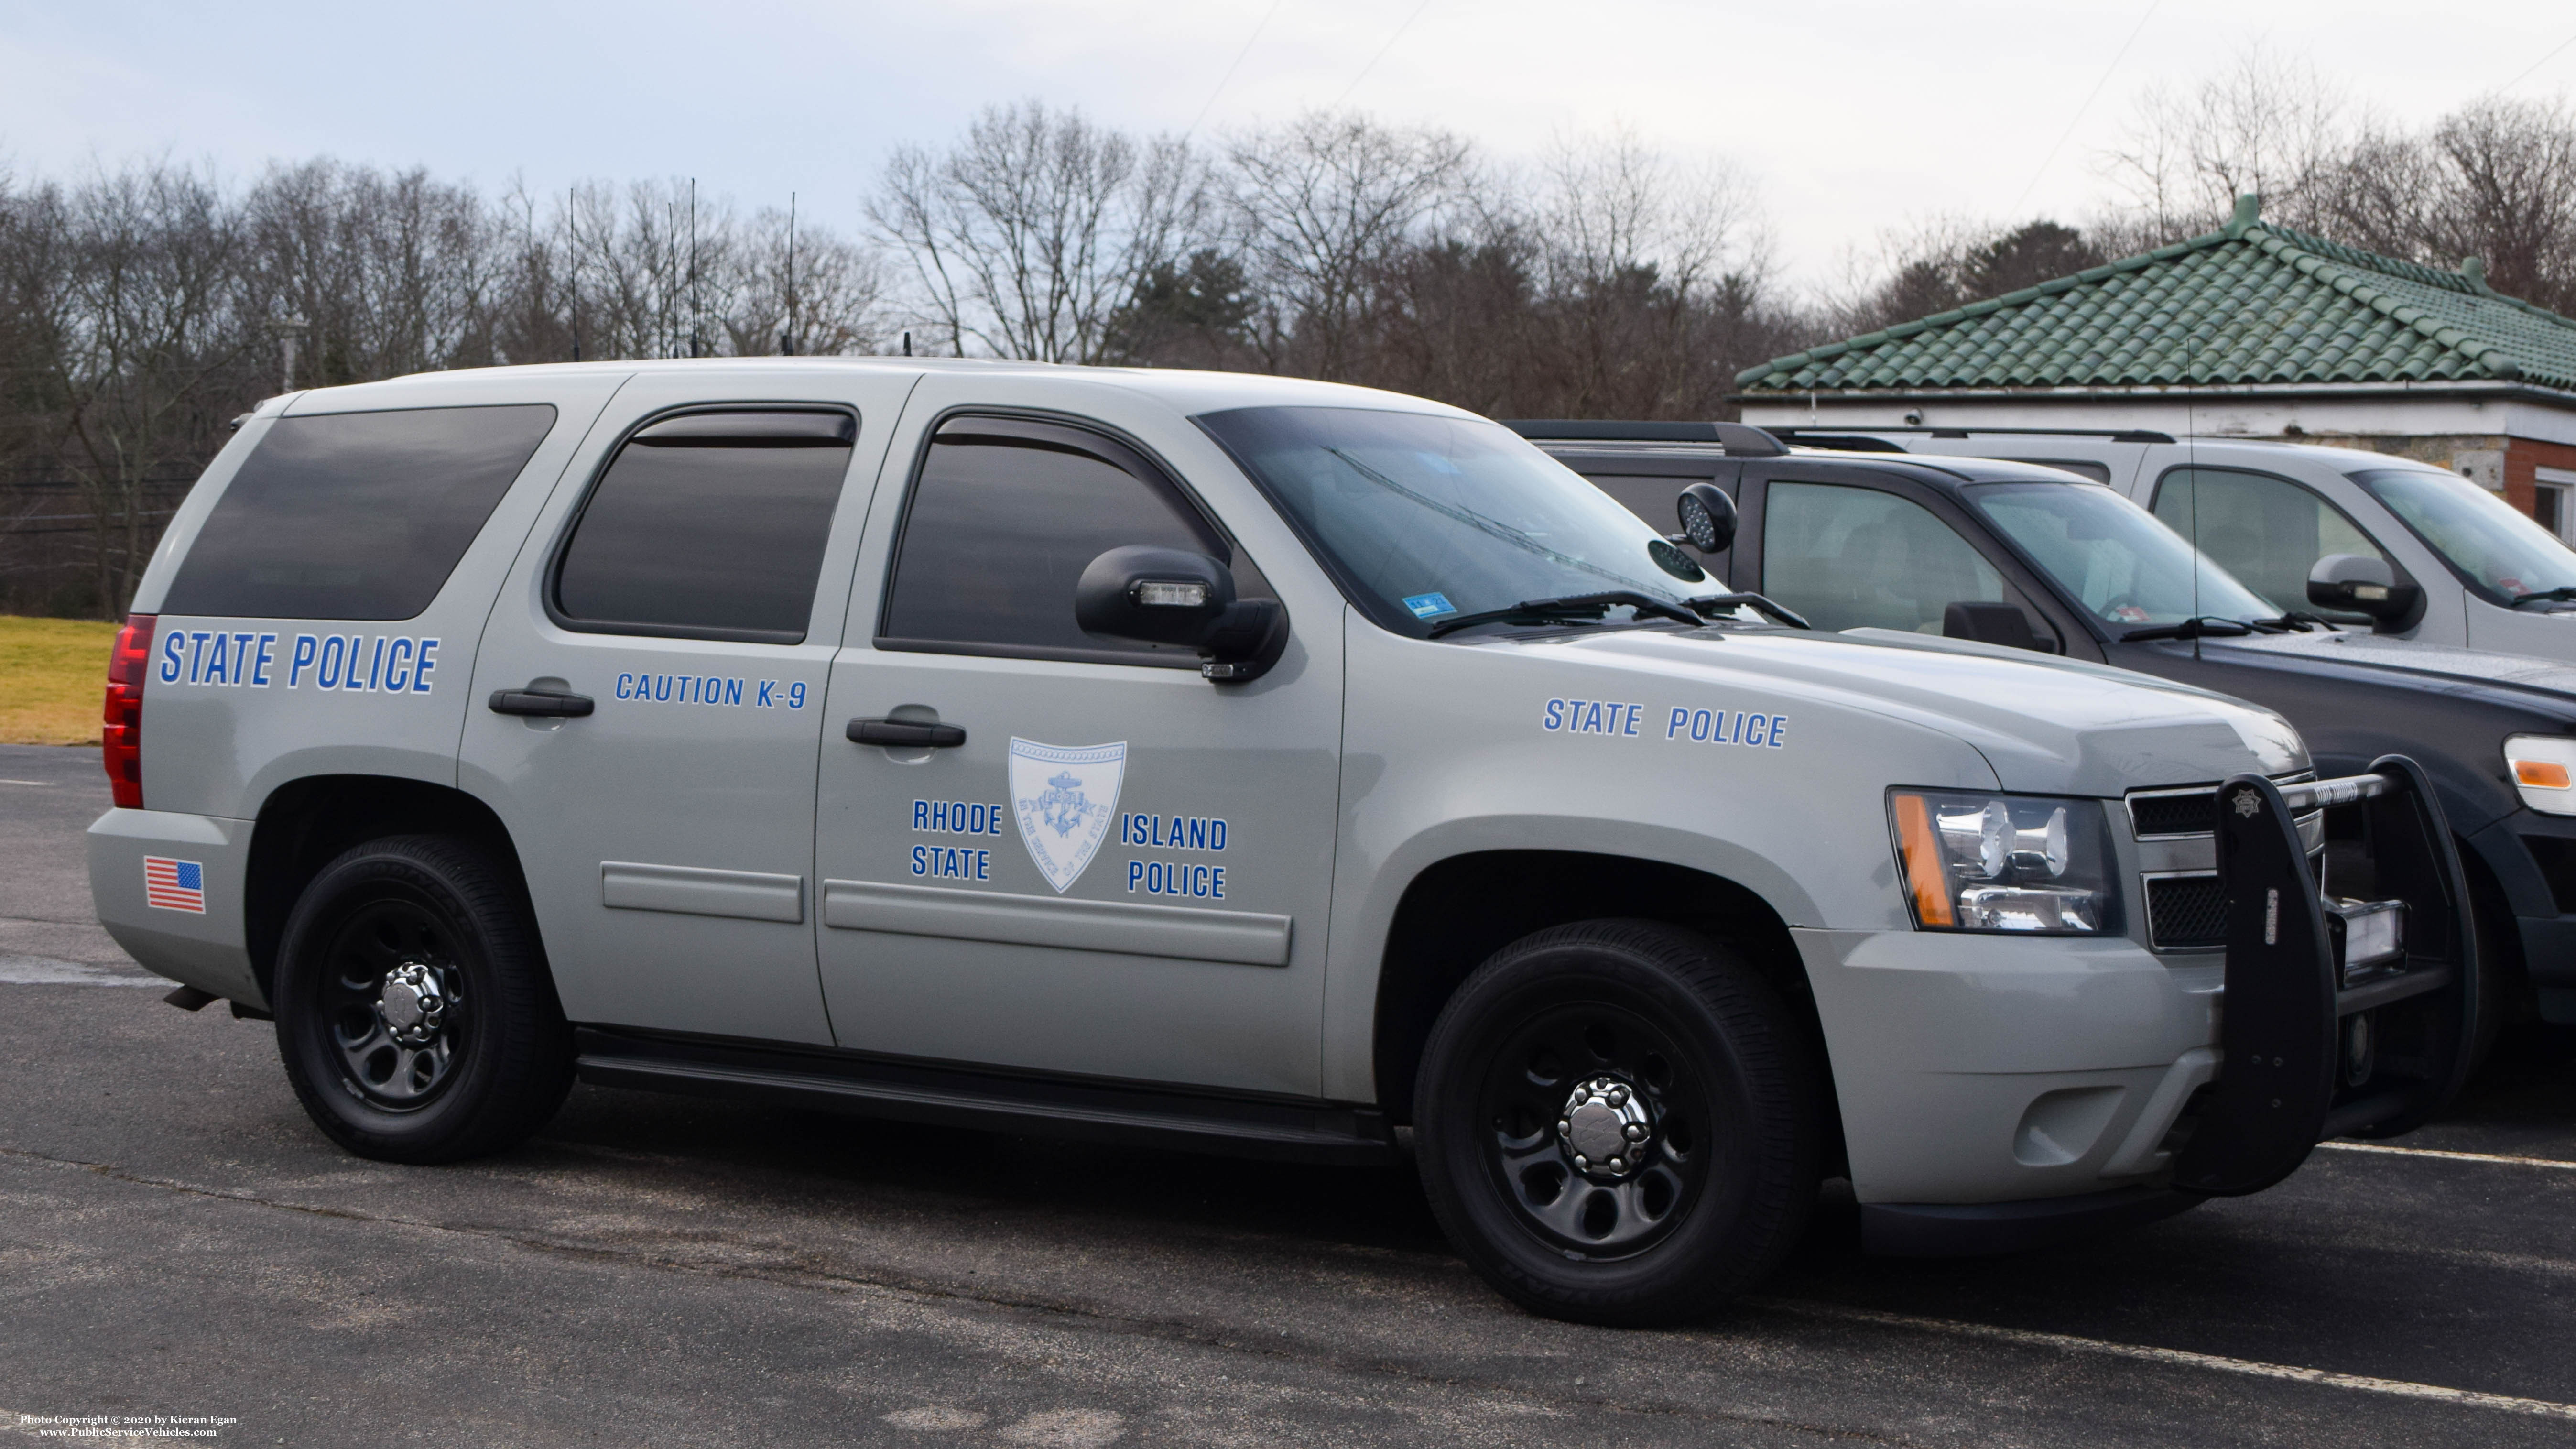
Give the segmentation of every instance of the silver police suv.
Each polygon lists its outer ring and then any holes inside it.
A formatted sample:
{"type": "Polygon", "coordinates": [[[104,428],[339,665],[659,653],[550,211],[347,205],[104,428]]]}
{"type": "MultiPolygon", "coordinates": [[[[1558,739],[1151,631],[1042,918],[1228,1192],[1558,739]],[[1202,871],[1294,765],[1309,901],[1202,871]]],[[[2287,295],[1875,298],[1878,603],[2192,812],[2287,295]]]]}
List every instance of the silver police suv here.
{"type": "Polygon", "coordinates": [[[2279,1180],[2327,1133],[2405,1130],[2455,1089],[2473,1028],[2475,957],[2440,811],[2407,760],[2319,782],[2298,737],[2271,712],[2135,674],[1972,644],[1906,649],[1818,633],[1698,563],[1734,524],[1723,493],[1691,490],[1669,538],[1501,426],[1435,403],[1347,387],[1247,376],[882,359],[578,365],[439,374],[275,398],[247,417],[168,529],[113,656],[105,753],[117,800],[88,837],[100,919],[186,1005],[273,1021],[288,1078],[319,1129],[355,1153],[420,1164],[503,1150],[544,1124],[574,1080],[838,1108],[956,1129],[1054,1133],[1346,1163],[1415,1153],[1430,1200],[1464,1255],[1501,1291],[1544,1314],[1637,1324],[1702,1313],[1779,1263],[1829,1178],[1848,1179],[1870,1246],[1897,1253],[1992,1249],[2160,1214],[2279,1180]],[[2140,909],[2147,880],[2215,873],[2224,952],[2154,950],[2140,909]]]}

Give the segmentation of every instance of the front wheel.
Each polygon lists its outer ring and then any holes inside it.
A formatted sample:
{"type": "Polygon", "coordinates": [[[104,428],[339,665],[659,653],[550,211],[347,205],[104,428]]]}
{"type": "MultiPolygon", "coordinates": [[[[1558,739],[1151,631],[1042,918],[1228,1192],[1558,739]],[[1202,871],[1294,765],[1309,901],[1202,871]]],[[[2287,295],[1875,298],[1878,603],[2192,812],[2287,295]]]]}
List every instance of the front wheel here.
{"type": "Polygon", "coordinates": [[[1504,947],[1461,986],[1435,1023],[1417,1081],[1414,1118],[1419,1167],[1434,1211],[1467,1260],[1499,1291],[1539,1314],[1589,1323],[1648,1326],[1702,1315],[1762,1280],[1792,1248],[1812,1206],[1819,1178],[1821,1087],[1804,1030],[1777,993],[1744,960],[1698,935],[1659,922],[1601,921],[1549,929],[1504,947]]]}
{"type": "Polygon", "coordinates": [[[272,1001],[281,1056],[302,1106],[326,1135],[360,1156],[410,1163],[445,1162],[501,1150],[526,1137],[553,1114],[571,1085],[570,1038],[532,929],[500,870],[480,851],[451,837],[409,836],[379,839],[353,848],[326,865],[300,895],[281,939],[272,1001]]]}

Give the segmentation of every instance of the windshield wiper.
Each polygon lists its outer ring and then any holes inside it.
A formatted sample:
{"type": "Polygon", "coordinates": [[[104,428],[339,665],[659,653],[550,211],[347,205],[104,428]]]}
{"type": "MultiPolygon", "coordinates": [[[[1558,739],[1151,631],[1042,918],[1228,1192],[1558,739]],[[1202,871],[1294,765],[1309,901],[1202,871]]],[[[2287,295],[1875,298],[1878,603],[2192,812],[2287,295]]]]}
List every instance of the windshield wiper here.
{"type": "Polygon", "coordinates": [[[2130,630],[2120,636],[2120,642],[2137,642],[2151,640],[2188,640],[2203,637],[2239,637],[2258,632],[2254,623],[2243,620],[2213,616],[2199,616],[2173,624],[2130,630]]]}
{"type": "Polygon", "coordinates": [[[2317,615],[2293,610],[2274,617],[2244,621],[2260,632],[2305,632],[2316,627],[2332,627],[2331,622],[2317,615]]]}
{"type": "Polygon", "coordinates": [[[2512,600],[2511,606],[2515,608],[2534,602],[2561,602],[2576,600],[2576,586],[2554,588],[2523,594],[2512,600]]]}
{"type": "Polygon", "coordinates": [[[1636,591],[1616,590],[1582,595],[1524,601],[1507,608],[1469,613],[1430,625],[1427,636],[1435,639],[1464,628],[1487,623],[1539,624],[1572,621],[1599,621],[1612,607],[1630,607],[1640,616],[1653,615],[1698,627],[1705,621],[1691,608],[1636,591]]]}
{"type": "Polygon", "coordinates": [[[1812,623],[1801,615],[1754,592],[1734,592],[1720,595],[1694,597],[1683,602],[1704,615],[1741,605],[1749,606],[1789,627],[1805,630],[1813,629],[1812,623]]]}

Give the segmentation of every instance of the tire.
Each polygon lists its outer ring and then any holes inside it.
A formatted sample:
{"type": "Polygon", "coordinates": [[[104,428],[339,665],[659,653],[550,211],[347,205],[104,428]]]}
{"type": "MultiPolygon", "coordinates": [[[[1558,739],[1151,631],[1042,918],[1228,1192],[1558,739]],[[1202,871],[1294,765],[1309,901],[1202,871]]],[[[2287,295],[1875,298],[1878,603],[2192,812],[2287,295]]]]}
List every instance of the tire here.
{"type": "Polygon", "coordinates": [[[272,1003],[280,1054],[297,1096],[316,1125],[337,1144],[362,1157],[417,1164],[453,1161],[500,1151],[522,1140],[553,1116],[571,1085],[571,1039],[534,932],[505,875],[484,853],[453,837],[417,835],[382,838],[356,846],[324,866],[298,898],[280,942],[272,1003]]]}
{"type": "Polygon", "coordinates": [[[1804,1029],[1778,995],[1744,959],[1696,934],[1653,921],[1605,920],[1548,929],[1504,947],[1468,978],[1443,1009],[1426,1046],[1413,1107],[1421,1179],[1436,1215],[1456,1247],[1496,1290],[1537,1314],[1596,1325],[1654,1326],[1703,1316],[1766,1278],[1797,1242],[1820,1187],[1823,1090],[1804,1029]]]}

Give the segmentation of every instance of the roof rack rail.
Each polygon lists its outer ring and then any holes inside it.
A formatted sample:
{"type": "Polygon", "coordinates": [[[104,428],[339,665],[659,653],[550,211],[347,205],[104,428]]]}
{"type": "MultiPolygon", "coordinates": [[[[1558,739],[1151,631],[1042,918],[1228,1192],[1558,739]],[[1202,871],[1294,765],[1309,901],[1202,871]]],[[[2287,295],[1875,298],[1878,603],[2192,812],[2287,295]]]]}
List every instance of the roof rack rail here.
{"type": "Polygon", "coordinates": [[[1742,424],[1712,421],[1627,421],[1559,419],[1502,420],[1502,425],[1523,437],[1535,440],[1699,443],[1716,442],[1730,456],[1778,456],[1788,451],[1769,431],[1742,424]]]}
{"type": "Polygon", "coordinates": [[[1803,441],[1830,436],[1847,437],[1857,433],[1876,434],[1908,433],[1943,438],[1962,438],[1978,435],[2050,436],[2103,438],[2108,441],[2142,443],[2174,443],[2177,438],[2160,431],[2140,429],[2103,429],[1906,425],[1877,426],[1845,424],[1834,427],[1775,427],[1765,430],[1781,439],[1803,441]]]}

